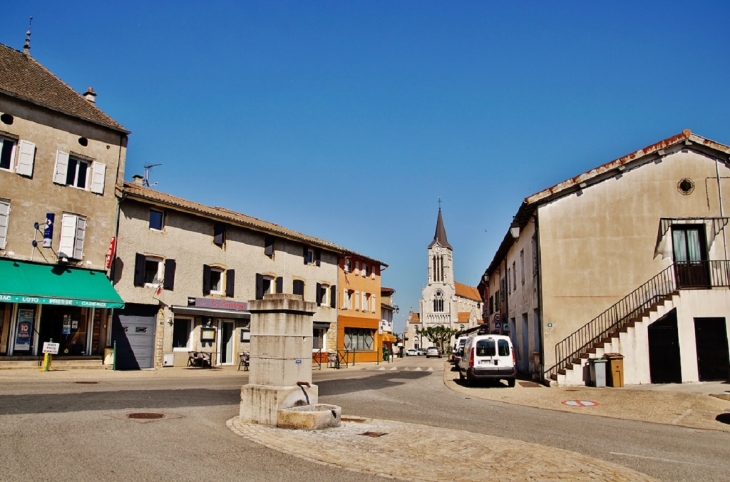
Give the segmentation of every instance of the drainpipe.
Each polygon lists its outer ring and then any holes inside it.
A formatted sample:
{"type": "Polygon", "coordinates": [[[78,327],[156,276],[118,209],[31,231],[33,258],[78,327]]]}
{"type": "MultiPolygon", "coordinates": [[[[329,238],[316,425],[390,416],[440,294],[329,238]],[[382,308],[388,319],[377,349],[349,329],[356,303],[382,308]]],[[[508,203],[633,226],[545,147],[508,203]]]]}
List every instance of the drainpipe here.
{"type": "Polygon", "coordinates": [[[542,293],[542,278],[541,255],[541,246],[539,232],[539,223],[538,212],[536,209],[535,214],[535,234],[537,254],[537,291],[538,303],[539,323],[537,324],[539,332],[540,347],[539,351],[540,355],[540,381],[544,381],[544,374],[545,364],[544,359],[545,345],[545,339],[543,326],[544,320],[544,313],[542,293]]]}

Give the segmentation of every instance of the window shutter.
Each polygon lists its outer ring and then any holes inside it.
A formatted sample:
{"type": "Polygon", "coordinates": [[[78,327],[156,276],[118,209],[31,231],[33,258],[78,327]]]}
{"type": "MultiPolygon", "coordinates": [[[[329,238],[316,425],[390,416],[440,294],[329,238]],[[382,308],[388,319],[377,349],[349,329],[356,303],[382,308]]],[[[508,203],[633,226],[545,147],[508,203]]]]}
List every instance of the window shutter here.
{"type": "Polygon", "coordinates": [[[57,152],[56,161],[55,165],[54,172],[53,182],[59,184],[66,185],[67,172],[68,168],[69,158],[69,154],[59,150],[57,152]]]}
{"type": "Polygon", "coordinates": [[[303,261],[305,265],[308,264],[308,259],[307,261],[308,255],[308,248],[309,247],[305,246],[303,248],[303,261]]]}
{"type": "Polygon", "coordinates": [[[355,310],[360,310],[360,305],[361,299],[360,292],[356,291],[355,292],[355,310]]]}
{"type": "Polygon", "coordinates": [[[320,306],[322,302],[322,288],[320,283],[316,283],[316,302],[317,306],[320,306]]]}
{"type": "Polygon", "coordinates": [[[276,293],[283,293],[283,277],[277,277],[276,280],[276,293]]]}
{"type": "Polygon", "coordinates": [[[75,215],[63,214],[59,248],[58,253],[59,257],[73,258],[74,243],[76,235],[76,221],[77,217],[75,215]]]}
{"type": "Polygon", "coordinates": [[[210,294],[211,286],[210,278],[211,276],[211,266],[203,264],[203,295],[205,296],[210,294]]]}
{"type": "Polygon", "coordinates": [[[263,290],[263,275],[259,273],[256,273],[255,298],[255,299],[260,300],[262,300],[264,295],[263,290]]]}
{"type": "Polygon", "coordinates": [[[219,246],[223,246],[225,242],[225,238],[226,228],[224,224],[220,223],[216,223],[214,227],[214,236],[213,243],[219,246]]]}
{"type": "Polygon", "coordinates": [[[316,262],[316,266],[320,267],[321,255],[321,251],[320,249],[316,249],[315,252],[316,262]]]}
{"type": "MultiPolygon", "coordinates": [[[[272,236],[266,236],[265,239],[265,255],[268,256],[272,256],[274,251],[274,237],[272,236]]],[[[280,293],[283,291],[277,291],[280,293]]]]}
{"type": "Polygon", "coordinates": [[[104,193],[105,177],[106,168],[105,164],[94,161],[92,165],[93,172],[92,177],[91,187],[90,189],[93,193],[102,194],[104,193]]]}
{"type": "Polygon", "coordinates": [[[332,285],[330,288],[330,305],[332,308],[336,308],[337,304],[337,292],[336,285],[332,285]]]}
{"type": "Polygon", "coordinates": [[[358,261],[356,261],[355,264],[354,274],[357,276],[359,276],[360,270],[360,262],[358,261]]]}
{"type": "Polygon", "coordinates": [[[8,226],[8,221],[10,209],[9,203],[4,202],[0,202],[0,249],[5,249],[6,245],[7,232],[8,226]]]}
{"type": "Polygon", "coordinates": [[[372,269],[371,274],[371,278],[373,281],[376,277],[376,266],[373,266],[372,269]]]}
{"type": "Polygon", "coordinates": [[[134,286],[144,286],[144,275],[146,256],[137,252],[135,256],[134,281],[134,286]]]}
{"type": "Polygon", "coordinates": [[[226,297],[234,297],[235,279],[235,270],[230,269],[226,271],[226,297]]]}
{"type": "Polygon", "coordinates": [[[176,267],[176,261],[173,259],[166,259],[164,265],[164,278],[163,287],[165,290],[174,291],[174,282],[176,267]]]}
{"type": "Polygon", "coordinates": [[[372,313],[376,313],[377,309],[376,299],[376,295],[372,295],[371,298],[371,307],[372,313]]]}
{"type": "Polygon", "coordinates": [[[86,223],[86,219],[81,216],[77,217],[76,226],[75,240],[74,251],[73,259],[81,260],[83,256],[83,251],[85,235],[86,223]]]}
{"type": "Polygon", "coordinates": [[[35,148],[36,148],[35,144],[29,141],[21,140],[19,143],[19,151],[18,162],[16,170],[17,174],[32,177],[34,164],[35,148]]]}
{"type": "Polygon", "coordinates": [[[301,280],[294,280],[293,285],[293,294],[302,295],[303,297],[304,293],[304,282],[301,280]]]}

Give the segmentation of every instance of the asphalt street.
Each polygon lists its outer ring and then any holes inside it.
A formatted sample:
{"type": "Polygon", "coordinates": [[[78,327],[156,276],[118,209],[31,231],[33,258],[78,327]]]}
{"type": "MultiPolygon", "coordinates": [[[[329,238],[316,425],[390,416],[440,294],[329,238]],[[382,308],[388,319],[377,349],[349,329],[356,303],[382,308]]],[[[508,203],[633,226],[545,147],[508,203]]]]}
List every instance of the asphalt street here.
{"type": "MultiPolygon", "coordinates": [[[[319,464],[276,452],[236,436],[226,426],[226,421],[238,413],[239,387],[247,382],[246,373],[232,371],[226,375],[166,378],[102,377],[80,381],[56,381],[51,376],[42,380],[4,379],[0,388],[0,463],[2,480],[210,480],[386,480],[319,464]],[[163,420],[127,420],[127,413],[147,411],[167,414],[163,420]]],[[[400,361],[399,367],[411,366],[411,371],[398,370],[352,369],[314,371],[313,378],[319,388],[320,402],[341,405],[344,416],[353,415],[457,429],[565,449],[632,468],[662,480],[730,480],[730,437],[727,433],[537,409],[483,400],[449,390],[443,383],[444,360],[416,357],[400,361]]],[[[488,389],[506,390],[510,388],[495,386],[488,389]]]]}

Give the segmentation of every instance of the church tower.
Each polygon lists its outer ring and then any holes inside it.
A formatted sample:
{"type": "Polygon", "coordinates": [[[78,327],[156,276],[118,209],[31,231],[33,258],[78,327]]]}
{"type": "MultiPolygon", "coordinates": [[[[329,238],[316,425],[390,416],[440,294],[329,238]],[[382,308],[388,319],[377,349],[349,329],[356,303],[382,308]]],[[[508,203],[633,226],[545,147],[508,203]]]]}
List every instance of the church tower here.
{"type": "Polygon", "coordinates": [[[439,207],[435,233],[432,241],[428,246],[428,283],[423,289],[421,303],[421,322],[424,327],[438,325],[453,327],[458,321],[457,308],[455,301],[455,289],[453,265],[453,248],[448,242],[442,215],[441,208],[439,207]]]}

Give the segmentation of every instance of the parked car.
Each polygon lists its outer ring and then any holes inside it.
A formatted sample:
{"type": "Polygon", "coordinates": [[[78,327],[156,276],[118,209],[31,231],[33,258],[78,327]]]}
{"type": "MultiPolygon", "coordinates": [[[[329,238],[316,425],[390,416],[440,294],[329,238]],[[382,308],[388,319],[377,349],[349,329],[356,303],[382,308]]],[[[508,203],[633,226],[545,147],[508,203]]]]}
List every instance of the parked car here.
{"type": "Polygon", "coordinates": [[[417,354],[418,356],[422,356],[426,355],[426,351],[421,348],[417,349],[417,354]]]}
{"type": "Polygon", "coordinates": [[[417,356],[418,354],[416,349],[411,348],[406,350],[405,351],[405,355],[408,356],[417,356]]]}
{"type": "Polygon", "coordinates": [[[466,342],[469,337],[467,336],[460,336],[456,341],[454,345],[452,350],[451,361],[454,365],[458,365],[460,359],[460,355],[462,352],[466,342]]]}
{"type": "Polygon", "coordinates": [[[517,373],[515,354],[510,338],[503,335],[478,335],[470,337],[467,341],[462,355],[458,364],[460,380],[471,386],[475,381],[486,380],[507,380],[509,387],[514,387],[517,373]]]}
{"type": "Polygon", "coordinates": [[[441,358],[442,354],[441,355],[441,351],[438,347],[432,346],[433,347],[429,347],[426,351],[426,357],[428,358],[433,357],[431,356],[441,358]]]}

